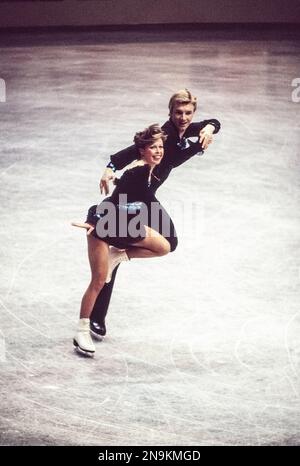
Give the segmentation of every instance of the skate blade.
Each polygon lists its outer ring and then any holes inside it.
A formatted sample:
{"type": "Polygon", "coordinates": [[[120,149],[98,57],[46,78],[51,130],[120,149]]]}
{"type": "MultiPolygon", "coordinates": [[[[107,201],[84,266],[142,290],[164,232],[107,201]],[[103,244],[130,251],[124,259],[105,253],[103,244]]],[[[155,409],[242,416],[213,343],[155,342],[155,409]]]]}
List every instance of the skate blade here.
{"type": "Polygon", "coordinates": [[[75,339],[73,339],[74,350],[79,354],[86,357],[94,357],[95,352],[93,351],[89,351],[85,350],[80,347],[75,339]]]}
{"type": "Polygon", "coordinates": [[[90,330],[90,333],[93,339],[99,341],[103,341],[104,336],[99,335],[96,333],[92,331],[94,330],[90,330]]]}

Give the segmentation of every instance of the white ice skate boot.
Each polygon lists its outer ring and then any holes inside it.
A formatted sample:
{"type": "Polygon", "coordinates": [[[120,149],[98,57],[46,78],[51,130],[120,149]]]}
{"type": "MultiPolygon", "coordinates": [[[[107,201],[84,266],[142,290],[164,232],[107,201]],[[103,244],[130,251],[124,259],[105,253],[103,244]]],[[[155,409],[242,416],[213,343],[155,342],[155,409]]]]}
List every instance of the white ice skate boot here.
{"type": "Polygon", "coordinates": [[[125,250],[121,250],[111,246],[109,249],[108,268],[108,272],[106,280],[106,283],[110,283],[112,275],[114,270],[118,265],[119,264],[124,261],[128,261],[129,259],[127,255],[125,250]]]}
{"type": "Polygon", "coordinates": [[[95,352],[95,347],[90,335],[90,318],[81,318],[79,321],[76,335],[74,336],[73,343],[75,347],[78,352],[87,356],[93,357],[95,352]]]}

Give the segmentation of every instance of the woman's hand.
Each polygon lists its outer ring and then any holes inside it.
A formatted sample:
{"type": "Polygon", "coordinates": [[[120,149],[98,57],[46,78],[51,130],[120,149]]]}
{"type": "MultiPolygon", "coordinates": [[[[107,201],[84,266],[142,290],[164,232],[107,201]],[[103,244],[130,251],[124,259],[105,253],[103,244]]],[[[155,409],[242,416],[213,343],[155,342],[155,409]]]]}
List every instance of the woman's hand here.
{"type": "Polygon", "coordinates": [[[107,167],[104,172],[100,180],[100,193],[102,194],[104,189],[104,191],[105,195],[109,194],[109,182],[114,180],[115,176],[114,172],[111,168],[107,167]]]}
{"type": "Polygon", "coordinates": [[[95,228],[94,226],[88,223],[82,222],[84,223],[78,222],[71,222],[71,225],[74,226],[82,228],[85,228],[87,231],[87,235],[90,235],[95,228]]]}
{"type": "Polygon", "coordinates": [[[207,149],[209,144],[213,141],[213,137],[212,135],[214,131],[215,127],[213,125],[209,124],[207,124],[200,132],[199,134],[200,138],[200,143],[201,143],[204,150],[206,150],[207,149]]]}

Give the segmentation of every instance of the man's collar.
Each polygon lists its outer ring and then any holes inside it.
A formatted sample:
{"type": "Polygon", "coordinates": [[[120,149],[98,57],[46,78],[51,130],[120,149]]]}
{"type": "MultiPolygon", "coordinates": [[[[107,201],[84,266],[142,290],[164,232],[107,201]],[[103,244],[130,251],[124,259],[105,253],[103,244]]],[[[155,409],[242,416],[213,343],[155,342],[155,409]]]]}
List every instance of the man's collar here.
{"type": "Polygon", "coordinates": [[[178,129],[171,119],[170,117],[168,121],[169,122],[171,127],[172,127],[172,129],[176,134],[179,140],[180,139],[184,138],[188,135],[185,134],[189,132],[188,131],[191,125],[192,125],[192,121],[186,129],[181,138],[180,138],[178,129]]]}
{"type": "Polygon", "coordinates": [[[171,119],[170,117],[169,120],[168,120],[172,129],[175,133],[178,139],[180,139],[178,129],[174,123],[171,119]]]}

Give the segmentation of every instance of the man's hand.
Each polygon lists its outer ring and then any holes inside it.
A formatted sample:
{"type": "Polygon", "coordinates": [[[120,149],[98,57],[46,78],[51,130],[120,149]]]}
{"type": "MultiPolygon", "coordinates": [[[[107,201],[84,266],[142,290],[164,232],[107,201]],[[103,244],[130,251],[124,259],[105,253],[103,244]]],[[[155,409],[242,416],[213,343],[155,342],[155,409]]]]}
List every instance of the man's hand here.
{"type": "Polygon", "coordinates": [[[199,134],[200,138],[200,143],[201,143],[204,150],[206,150],[207,149],[209,144],[212,142],[213,138],[212,134],[213,134],[215,128],[213,125],[209,124],[207,124],[200,132],[199,134]]]}
{"type": "Polygon", "coordinates": [[[109,194],[109,182],[114,180],[115,176],[114,171],[110,168],[106,168],[101,178],[100,183],[100,191],[102,195],[104,189],[104,191],[105,195],[109,194]]]}

